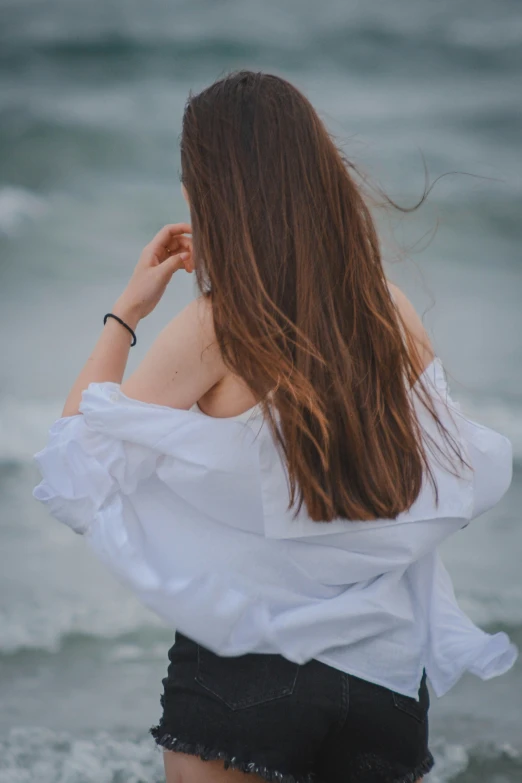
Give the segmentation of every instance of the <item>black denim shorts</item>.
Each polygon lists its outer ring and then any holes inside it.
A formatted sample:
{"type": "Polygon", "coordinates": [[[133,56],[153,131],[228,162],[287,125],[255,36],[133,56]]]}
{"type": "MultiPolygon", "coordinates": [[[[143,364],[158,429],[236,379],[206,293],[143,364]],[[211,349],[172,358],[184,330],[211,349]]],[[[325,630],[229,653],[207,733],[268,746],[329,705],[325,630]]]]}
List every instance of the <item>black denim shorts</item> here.
{"type": "Polygon", "coordinates": [[[159,724],[149,730],[157,743],[165,749],[196,755],[204,760],[223,760],[224,767],[255,773],[266,780],[281,783],[414,783],[431,769],[434,762],[428,747],[428,720],[429,698],[425,673],[420,684],[419,701],[348,674],[315,660],[299,665],[279,655],[249,654],[236,657],[221,657],[177,632],[169,656],[170,663],[161,700],[163,711],[159,724]]]}

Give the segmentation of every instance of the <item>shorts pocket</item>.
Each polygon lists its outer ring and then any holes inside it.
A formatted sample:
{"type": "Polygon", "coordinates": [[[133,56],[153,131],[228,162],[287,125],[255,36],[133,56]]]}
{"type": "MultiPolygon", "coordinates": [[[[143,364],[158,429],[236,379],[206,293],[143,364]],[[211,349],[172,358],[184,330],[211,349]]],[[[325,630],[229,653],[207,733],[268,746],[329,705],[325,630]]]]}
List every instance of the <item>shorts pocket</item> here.
{"type": "Polygon", "coordinates": [[[424,674],[419,689],[419,700],[415,699],[396,692],[392,692],[393,703],[396,708],[408,714],[414,718],[419,722],[424,723],[427,717],[430,703],[429,692],[426,683],[426,678],[424,674]]]}
{"type": "Polygon", "coordinates": [[[198,656],[196,681],[222,701],[233,711],[265,703],[291,695],[295,689],[299,668],[299,664],[290,661],[279,655],[267,654],[250,654],[233,657],[219,656],[202,646],[198,646],[198,656]]]}

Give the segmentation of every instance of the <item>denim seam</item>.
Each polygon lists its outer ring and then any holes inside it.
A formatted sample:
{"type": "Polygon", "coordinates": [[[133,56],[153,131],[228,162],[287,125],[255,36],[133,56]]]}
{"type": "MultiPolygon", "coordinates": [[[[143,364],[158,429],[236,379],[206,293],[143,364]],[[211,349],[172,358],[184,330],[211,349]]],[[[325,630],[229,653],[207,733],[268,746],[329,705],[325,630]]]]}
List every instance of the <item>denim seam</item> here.
{"type": "Polygon", "coordinates": [[[349,680],[348,675],[340,672],[341,676],[340,689],[340,701],[339,716],[332,733],[332,737],[336,737],[343,729],[348,718],[349,706],[349,680]]]}
{"type": "Polygon", "coordinates": [[[410,702],[406,701],[407,698],[392,691],[392,697],[395,708],[407,714],[419,723],[425,723],[427,715],[420,712],[420,704],[415,699],[410,702]]]}

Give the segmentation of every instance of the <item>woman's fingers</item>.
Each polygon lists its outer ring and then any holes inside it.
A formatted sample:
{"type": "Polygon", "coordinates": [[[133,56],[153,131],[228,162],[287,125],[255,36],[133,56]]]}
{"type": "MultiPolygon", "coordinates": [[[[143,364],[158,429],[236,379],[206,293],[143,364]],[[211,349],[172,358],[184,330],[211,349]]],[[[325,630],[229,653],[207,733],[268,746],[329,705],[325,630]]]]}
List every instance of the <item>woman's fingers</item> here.
{"type": "Polygon", "coordinates": [[[149,260],[152,264],[161,263],[172,255],[184,250],[190,250],[192,241],[190,236],[186,236],[192,231],[190,225],[186,223],[180,223],[178,224],[169,224],[161,229],[147,246],[146,251],[149,260]]]}
{"type": "Polygon", "coordinates": [[[190,225],[186,223],[180,223],[176,224],[168,224],[161,229],[152,240],[150,244],[152,246],[168,246],[173,240],[182,236],[185,234],[191,234],[192,230],[190,225]]]}
{"type": "Polygon", "coordinates": [[[163,227],[155,236],[152,241],[163,241],[167,238],[183,234],[192,234],[192,229],[189,223],[177,223],[175,224],[168,224],[163,227]]]}
{"type": "Polygon", "coordinates": [[[183,268],[188,272],[192,271],[191,266],[191,254],[188,252],[183,252],[169,257],[160,265],[163,272],[170,277],[175,272],[183,268]]]}
{"type": "Polygon", "coordinates": [[[169,245],[164,248],[171,255],[178,253],[178,252],[189,251],[192,249],[192,239],[184,235],[176,238],[169,243],[169,245]]]}
{"type": "Polygon", "coordinates": [[[185,223],[165,225],[144,249],[138,265],[142,268],[150,268],[162,265],[169,259],[182,253],[188,253],[191,257],[192,251],[191,225],[185,223]]]}

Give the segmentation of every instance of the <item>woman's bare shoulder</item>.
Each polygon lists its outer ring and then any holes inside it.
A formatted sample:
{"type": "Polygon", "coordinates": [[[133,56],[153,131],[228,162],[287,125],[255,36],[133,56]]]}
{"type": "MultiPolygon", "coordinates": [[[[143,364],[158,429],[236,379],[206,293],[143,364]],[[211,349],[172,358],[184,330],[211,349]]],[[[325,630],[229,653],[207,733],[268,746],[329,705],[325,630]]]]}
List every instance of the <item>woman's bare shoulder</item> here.
{"type": "Polygon", "coordinates": [[[435,356],[435,352],[428,334],[417,311],[409,299],[399,287],[387,280],[390,291],[400,315],[404,327],[412,338],[420,357],[413,357],[416,364],[420,364],[417,369],[420,374],[431,362],[435,356]]]}
{"type": "Polygon", "coordinates": [[[189,408],[211,389],[227,374],[216,339],[210,301],[203,298],[198,298],[185,307],[178,315],[167,324],[158,336],[138,368],[123,385],[123,391],[132,397],[146,401],[178,408],[189,408]]]}

